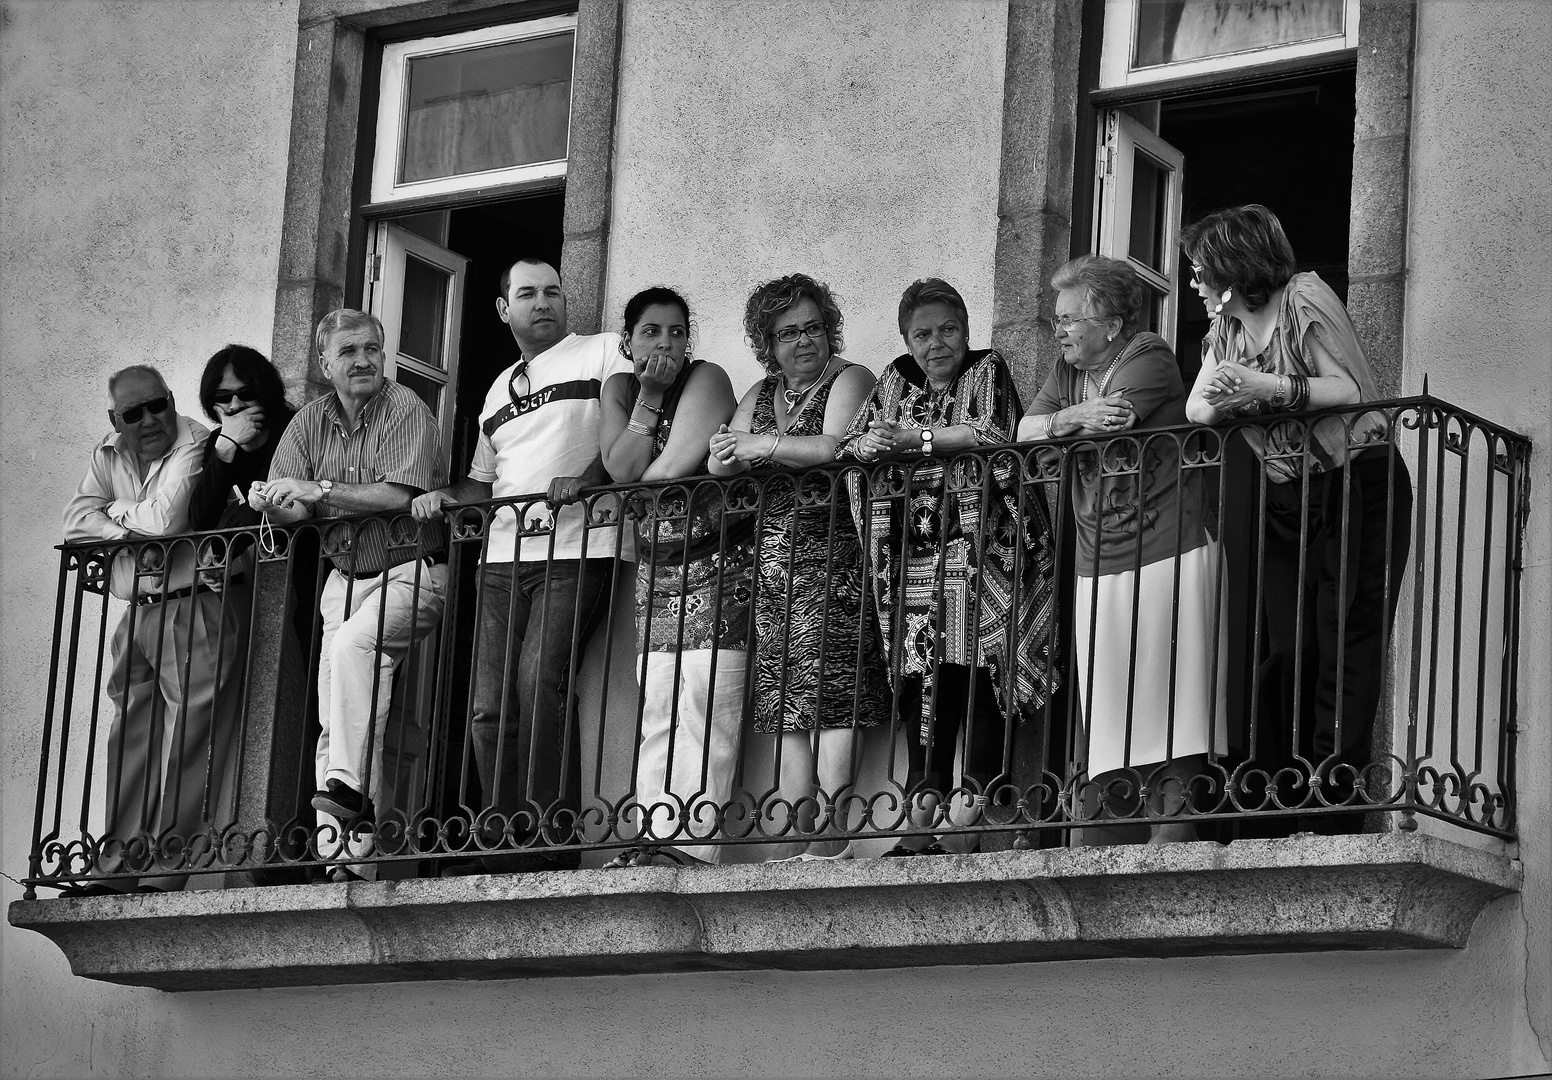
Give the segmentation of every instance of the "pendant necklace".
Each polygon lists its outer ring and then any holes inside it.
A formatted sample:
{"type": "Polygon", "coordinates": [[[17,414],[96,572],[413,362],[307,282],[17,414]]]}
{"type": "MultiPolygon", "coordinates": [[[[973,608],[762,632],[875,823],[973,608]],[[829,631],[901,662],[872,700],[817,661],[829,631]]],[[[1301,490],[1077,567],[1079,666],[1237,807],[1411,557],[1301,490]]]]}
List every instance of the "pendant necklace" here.
{"type": "Polygon", "coordinates": [[[800,408],[805,398],[819,386],[823,381],[834,361],[832,356],[816,379],[801,391],[785,388],[787,381],[786,374],[782,376],[784,387],[782,393],[786,408],[787,415],[790,420],[800,408]]]}

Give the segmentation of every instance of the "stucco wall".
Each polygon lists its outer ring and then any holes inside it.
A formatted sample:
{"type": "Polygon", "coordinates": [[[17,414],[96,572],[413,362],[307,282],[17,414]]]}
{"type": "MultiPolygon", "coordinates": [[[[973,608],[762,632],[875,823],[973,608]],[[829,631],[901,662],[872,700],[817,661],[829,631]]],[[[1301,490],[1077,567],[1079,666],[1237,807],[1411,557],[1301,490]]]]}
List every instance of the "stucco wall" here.
{"type": "MultiPolygon", "coordinates": [[[[76,981],[46,940],[4,927],[0,1074],[41,1076],[922,1074],[1169,1075],[1499,1075],[1547,1068],[1550,1054],[1531,1029],[1547,1015],[1547,907],[1548,521],[1544,508],[1532,516],[1526,600],[1521,744],[1528,901],[1500,900],[1480,918],[1467,951],[1114,961],[884,972],[712,974],[175,995],[76,981]]],[[[1,869],[16,878],[24,870],[45,681],[59,508],[80,476],[88,444],[105,430],[102,378],[116,365],[146,358],[163,364],[187,404],[201,360],[226,340],[266,343],[270,334],[296,27],[293,1],[95,3],[7,3],[0,40],[0,198],[5,238],[0,270],[0,680],[1,869]]],[[[905,281],[937,271],[962,285],[982,344],[989,330],[996,157],[966,164],[966,152],[995,153],[1003,3],[797,4],[783,20],[752,0],[734,7],[633,1],[627,10],[610,314],[643,282],[680,282],[702,312],[702,353],[728,363],[741,387],[756,377],[736,321],[746,289],[763,274],[799,266],[829,279],[848,299],[853,357],[875,366],[896,352],[892,309],[905,281]],[[805,126],[780,87],[786,71],[830,78],[823,131],[805,126]],[[920,113],[926,126],[919,140],[897,118],[920,113]],[[942,41],[972,40],[968,58],[942,41]]],[[[1421,13],[1408,322],[1409,385],[1429,369],[1431,387],[1548,444],[1547,176],[1548,9],[1536,4],[1427,4],[1421,13]]],[[[1536,490],[1549,490],[1544,450],[1536,490]]]]}
{"type": "Polygon", "coordinates": [[[1407,273],[1404,392],[1418,392],[1426,375],[1430,392],[1530,436],[1535,447],[1522,581],[1518,753],[1520,853],[1525,869],[1523,920],[1509,926],[1522,953],[1511,981],[1524,981],[1512,1007],[1522,1018],[1505,1072],[1539,1073],[1552,1057],[1552,856],[1552,612],[1552,500],[1552,247],[1547,240],[1552,211],[1552,142],[1544,129],[1552,108],[1552,7],[1539,0],[1470,4],[1425,0],[1418,12],[1407,273]]]}
{"type": "Polygon", "coordinates": [[[615,194],[605,318],[613,326],[631,293],[651,283],[681,285],[699,321],[699,354],[726,367],[739,394],[763,375],[743,338],[743,305],[755,283],[797,270],[830,283],[842,298],[848,359],[878,369],[903,350],[895,319],[901,290],[917,277],[941,276],[961,290],[970,311],[972,348],[990,343],[1006,0],[802,0],[777,5],[759,0],[630,0],[625,9],[615,162],[615,194]]]}

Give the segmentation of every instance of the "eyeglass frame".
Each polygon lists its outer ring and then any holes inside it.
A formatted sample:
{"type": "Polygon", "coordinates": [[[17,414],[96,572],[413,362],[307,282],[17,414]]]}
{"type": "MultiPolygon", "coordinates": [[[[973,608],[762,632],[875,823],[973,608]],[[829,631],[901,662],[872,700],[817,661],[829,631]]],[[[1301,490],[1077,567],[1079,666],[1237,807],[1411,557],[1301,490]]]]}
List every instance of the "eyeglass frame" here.
{"type": "Polygon", "coordinates": [[[1072,327],[1082,322],[1095,321],[1100,321],[1113,316],[1087,316],[1074,318],[1069,316],[1046,316],[1042,319],[1056,336],[1070,331],[1072,327]]]}
{"type": "Polygon", "coordinates": [[[773,339],[784,344],[796,343],[800,337],[807,337],[811,340],[817,340],[828,337],[828,327],[822,322],[812,322],[800,327],[785,327],[777,331],[772,331],[771,335],[773,339]]]}
{"type": "Polygon", "coordinates": [[[137,425],[143,420],[146,413],[153,415],[162,415],[171,405],[171,395],[164,395],[129,407],[121,412],[113,410],[113,415],[122,423],[129,425],[137,425]]]}

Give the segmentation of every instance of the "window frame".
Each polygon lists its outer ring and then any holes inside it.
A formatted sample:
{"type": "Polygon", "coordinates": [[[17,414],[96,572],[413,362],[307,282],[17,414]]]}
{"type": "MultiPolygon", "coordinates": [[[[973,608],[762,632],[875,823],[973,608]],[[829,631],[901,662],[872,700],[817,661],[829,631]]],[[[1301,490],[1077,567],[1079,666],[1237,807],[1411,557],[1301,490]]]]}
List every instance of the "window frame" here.
{"type": "Polygon", "coordinates": [[[404,182],[396,180],[402,156],[402,139],[407,110],[408,68],[412,60],[515,42],[571,34],[574,80],[578,16],[573,13],[493,25],[474,30],[387,43],[383,47],[377,89],[377,114],[369,196],[373,208],[409,201],[472,192],[493,187],[561,180],[567,175],[570,153],[571,104],[568,100],[568,153],[559,159],[404,182]]]}
{"type": "Polygon", "coordinates": [[[1290,61],[1309,60],[1356,48],[1359,42],[1360,0],[1344,0],[1342,34],[1291,43],[1256,47],[1232,53],[1135,69],[1130,64],[1135,51],[1137,18],[1142,0],[1105,0],[1098,89],[1102,91],[1141,88],[1187,78],[1253,71],[1267,65],[1290,61]]]}

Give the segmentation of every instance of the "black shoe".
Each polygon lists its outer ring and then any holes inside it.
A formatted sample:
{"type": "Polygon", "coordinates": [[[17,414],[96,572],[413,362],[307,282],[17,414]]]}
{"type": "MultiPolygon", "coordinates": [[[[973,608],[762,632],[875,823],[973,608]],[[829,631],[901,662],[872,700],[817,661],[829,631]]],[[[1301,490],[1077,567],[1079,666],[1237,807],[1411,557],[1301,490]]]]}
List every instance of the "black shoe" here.
{"type": "Polygon", "coordinates": [[[480,858],[455,861],[445,861],[438,864],[437,877],[442,878],[451,878],[489,874],[491,872],[480,858]]]}
{"type": "Polygon", "coordinates": [[[114,895],[123,895],[122,891],[101,883],[91,883],[87,884],[76,884],[63,887],[59,894],[61,898],[77,898],[114,895]]]}
{"type": "Polygon", "coordinates": [[[903,842],[899,842],[879,857],[884,858],[916,857],[924,854],[924,850],[907,847],[903,842]]]}
{"type": "Polygon", "coordinates": [[[370,799],[366,799],[356,790],[336,779],[328,779],[325,788],[317,791],[311,801],[313,808],[341,820],[347,829],[360,826],[369,829],[375,822],[375,807],[370,799]]]}

